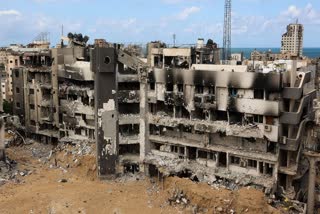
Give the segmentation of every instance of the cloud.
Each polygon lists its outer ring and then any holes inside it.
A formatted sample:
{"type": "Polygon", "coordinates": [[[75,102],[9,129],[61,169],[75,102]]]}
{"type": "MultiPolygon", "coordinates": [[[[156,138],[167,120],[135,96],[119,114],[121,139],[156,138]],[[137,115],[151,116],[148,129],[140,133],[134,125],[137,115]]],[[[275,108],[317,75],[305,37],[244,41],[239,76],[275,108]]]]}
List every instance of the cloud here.
{"type": "Polygon", "coordinates": [[[21,13],[19,11],[15,10],[3,10],[1,11],[0,12],[0,16],[10,15],[15,16],[21,16],[21,13]]]}
{"type": "Polygon", "coordinates": [[[180,20],[184,20],[186,19],[191,15],[200,11],[201,9],[199,7],[193,6],[192,7],[186,8],[178,14],[176,16],[177,19],[180,20]]]}
{"type": "Polygon", "coordinates": [[[294,18],[298,17],[301,13],[301,9],[297,8],[298,7],[294,5],[290,5],[287,10],[282,13],[282,15],[287,16],[293,18],[294,18]]]}

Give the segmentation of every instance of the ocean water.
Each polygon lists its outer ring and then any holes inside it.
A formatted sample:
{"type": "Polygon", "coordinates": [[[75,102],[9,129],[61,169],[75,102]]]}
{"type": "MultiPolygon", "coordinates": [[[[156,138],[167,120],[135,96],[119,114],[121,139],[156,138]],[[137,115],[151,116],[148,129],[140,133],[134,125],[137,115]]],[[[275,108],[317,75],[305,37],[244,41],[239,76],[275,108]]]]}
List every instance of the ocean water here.
{"type": "MultiPolygon", "coordinates": [[[[261,52],[265,52],[269,50],[270,50],[274,53],[280,53],[280,48],[232,48],[231,52],[234,53],[244,52],[243,53],[245,58],[248,59],[250,58],[250,53],[256,49],[256,50],[261,52]]],[[[320,48],[304,48],[303,51],[303,55],[309,58],[319,58],[320,56],[320,48]]]]}

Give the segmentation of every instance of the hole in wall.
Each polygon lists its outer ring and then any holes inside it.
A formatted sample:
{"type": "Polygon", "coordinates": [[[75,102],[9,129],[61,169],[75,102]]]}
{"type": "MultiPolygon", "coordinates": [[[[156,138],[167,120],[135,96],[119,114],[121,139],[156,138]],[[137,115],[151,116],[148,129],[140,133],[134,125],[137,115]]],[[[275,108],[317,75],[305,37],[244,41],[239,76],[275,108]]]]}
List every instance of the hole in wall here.
{"type": "Polygon", "coordinates": [[[109,65],[111,61],[110,57],[106,56],[104,59],[104,63],[108,65],[108,63],[109,65]]]}

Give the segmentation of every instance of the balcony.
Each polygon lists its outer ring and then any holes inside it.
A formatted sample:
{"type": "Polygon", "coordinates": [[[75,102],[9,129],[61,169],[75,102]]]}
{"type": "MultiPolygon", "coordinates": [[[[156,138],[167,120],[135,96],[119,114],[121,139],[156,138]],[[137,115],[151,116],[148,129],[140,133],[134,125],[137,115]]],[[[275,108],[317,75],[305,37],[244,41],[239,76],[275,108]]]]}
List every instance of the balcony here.
{"type": "Polygon", "coordinates": [[[195,101],[195,106],[199,108],[208,109],[216,109],[217,107],[216,101],[215,99],[215,95],[211,94],[196,94],[194,99],[195,101]]]}
{"type": "Polygon", "coordinates": [[[119,135],[119,144],[123,145],[126,144],[139,144],[139,135],[134,135],[124,136],[120,134],[119,135]]]}
{"type": "Polygon", "coordinates": [[[118,74],[118,82],[139,82],[139,78],[138,74],[118,74]]]}
{"type": "MultiPolygon", "coordinates": [[[[276,117],[280,115],[280,101],[275,101],[259,99],[249,99],[245,98],[229,97],[228,104],[228,109],[234,111],[243,113],[254,114],[259,115],[274,116],[276,117]]],[[[225,110],[223,109],[217,109],[220,110],[225,110]]]]}
{"type": "Polygon", "coordinates": [[[203,68],[189,70],[181,69],[160,69],[156,68],[149,73],[149,78],[150,82],[164,83],[170,82],[174,84],[195,85],[215,85],[216,87],[227,88],[231,85],[235,88],[250,89],[254,88],[259,89],[264,89],[268,90],[279,91],[282,89],[281,82],[281,74],[277,73],[271,73],[263,74],[265,73],[243,72],[237,72],[239,71],[232,72],[224,71],[223,67],[215,65],[211,69],[203,68]]]}
{"type": "Polygon", "coordinates": [[[278,142],[279,128],[278,126],[267,125],[269,129],[266,129],[266,125],[262,124],[252,124],[244,125],[230,124],[226,121],[211,121],[207,120],[207,121],[195,119],[192,120],[183,118],[174,118],[166,116],[160,116],[149,114],[149,123],[151,124],[169,127],[177,127],[180,125],[189,126],[193,127],[195,131],[210,133],[218,133],[216,132],[224,133],[228,136],[232,136],[250,138],[257,138],[261,139],[266,138],[274,142],[278,142]]]}
{"type": "Polygon", "coordinates": [[[312,117],[314,116],[314,112],[313,110],[309,111],[310,110],[310,106],[309,105],[308,111],[304,111],[305,107],[308,107],[308,104],[313,101],[316,97],[316,91],[314,90],[311,92],[303,97],[297,110],[298,111],[292,112],[283,112],[280,118],[280,122],[282,123],[295,125],[300,123],[303,113],[308,114],[304,116],[307,118],[312,117]]]}
{"type": "Polygon", "coordinates": [[[140,91],[134,90],[130,90],[130,91],[125,90],[123,91],[118,91],[118,102],[121,103],[139,103],[140,101],[140,91]]]}
{"type": "Polygon", "coordinates": [[[294,161],[290,161],[290,162],[289,166],[280,166],[279,168],[279,172],[282,173],[293,176],[296,176],[297,174],[300,161],[299,162],[300,158],[300,157],[302,153],[302,146],[300,146],[299,150],[296,157],[294,161]]]}
{"type": "Polygon", "coordinates": [[[305,127],[307,122],[313,121],[313,119],[305,119],[300,123],[299,127],[298,132],[295,138],[283,138],[283,143],[285,144],[280,144],[280,149],[291,151],[297,151],[302,140],[304,132],[305,132],[305,127]]]}
{"type": "Polygon", "coordinates": [[[119,125],[134,124],[138,124],[140,123],[139,118],[140,120],[140,115],[138,114],[123,114],[119,115],[119,125]]]}
{"type": "Polygon", "coordinates": [[[311,78],[311,72],[307,72],[306,74],[305,72],[300,82],[298,87],[284,87],[283,92],[282,91],[283,98],[288,99],[296,99],[294,100],[300,99],[303,93],[303,87],[306,83],[310,82],[311,78]]]}

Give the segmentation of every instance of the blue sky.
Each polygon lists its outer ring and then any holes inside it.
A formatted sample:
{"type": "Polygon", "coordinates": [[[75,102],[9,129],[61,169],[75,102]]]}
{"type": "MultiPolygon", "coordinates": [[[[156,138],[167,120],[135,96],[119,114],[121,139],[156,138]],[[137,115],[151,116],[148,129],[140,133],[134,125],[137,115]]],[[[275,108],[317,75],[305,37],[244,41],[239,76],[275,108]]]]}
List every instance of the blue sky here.
{"type": "MultiPolygon", "coordinates": [[[[194,44],[197,38],[211,38],[222,47],[224,0],[2,0],[0,7],[0,47],[13,43],[29,43],[41,32],[50,32],[50,38],[53,46],[58,42],[61,32],[61,27],[63,23],[65,32],[80,32],[89,36],[91,41],[95,38],[103,38],[111,42],[139,43],[143,44],[149,41],[160,40],[172,44],[172,35],[176,33],[177,43],[182,44],[194,44]]],[[[233,0],[232,11],[232,47],[279,47],[282,33],[284,33],[287,24],[298,19],[305,27],[304,47],[320,47],[320,0],[233,0]]]]}

